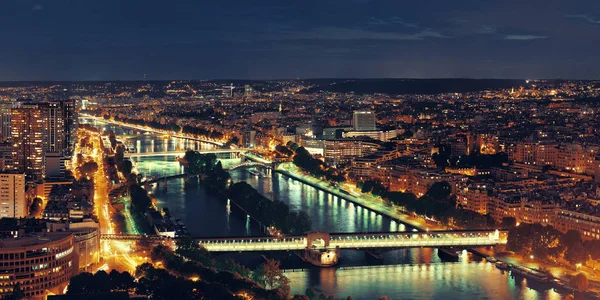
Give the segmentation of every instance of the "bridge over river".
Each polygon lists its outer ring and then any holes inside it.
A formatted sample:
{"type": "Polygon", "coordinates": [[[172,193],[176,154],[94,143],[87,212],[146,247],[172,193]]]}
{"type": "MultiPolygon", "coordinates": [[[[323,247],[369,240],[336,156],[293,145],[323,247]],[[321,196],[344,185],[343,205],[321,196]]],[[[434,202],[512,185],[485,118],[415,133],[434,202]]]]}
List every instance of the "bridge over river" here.
{"type": "MultiPolygon", "coordinates": [[[[507,231],[491,230],[480,230],[464,231],[456,230],[450,231],[365,233],[339,233],[311,232],[301,236],[265,237],[215,238],[199,238],[194,240],[211,252],[257,252],[280,251],[296,251],[303,252],[304,259],[318,266],[336,265],[340,249],[354,249],[380,253],[384,251],[405,248],[459,248],[463,249],[475,247],[503,245],[507,242],[507,231]]],[[[144,239],[163,240],[168,239],[155,235],[148,236],[132,235],[115,235],[103,234],[100,239],[129,240],[140,240],[144,239]]]]}
{"type": "MultiPolygon", "coordinates": [[[[202,154],[207,154],[211,153],[217,155],[218,158],[223,158],[228,159],[235,158],[239,158],[243,153],[248,151],[250,149],[242,148],[232,149],[220,148],[215,149],[203,150],[196,151],[202,154]]],[[[165,156],[174,156],[183,157],[188,150],[180,150],[178,151],[171,151],[151,152],[129,153],[125,153],[125,158],[136,157],[142,157],[165,156]]]]}

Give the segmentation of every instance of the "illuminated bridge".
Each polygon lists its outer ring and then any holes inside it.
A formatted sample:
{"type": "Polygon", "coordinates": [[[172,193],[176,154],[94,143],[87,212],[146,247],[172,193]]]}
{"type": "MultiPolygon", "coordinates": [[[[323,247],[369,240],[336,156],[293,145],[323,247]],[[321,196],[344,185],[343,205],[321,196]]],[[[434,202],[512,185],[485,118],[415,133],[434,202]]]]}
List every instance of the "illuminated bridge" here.
{"type": "Polygon", "coordinates": [[[149,235],[126,234],[101,234],[101,239],[104,240],[130,241],[139,241],[144,240],[161,241],[169,239],[163,236],[153,234],[149,235]]]}
{"type": "Polygon", "coordinates": [[[272,164],[268,164],[260,162],[251,161],[247,161],[234,165],[231,166],[225,169],[230,170],[234,170],[239,168],[252,167],[257,167],[272,168],[272,164]]]}
{"type": "MultiPolygon", "coordinates": [[[[214,153],[219,157],[223,155],[230,156],[226,158],[238,158],[249,149],[239,148],[237,149],[218,149],[198,150],[197,152],[203,154],[214,153]]],[[[176,151],[170,151],[154,152],[132,153],[126,153],[124,157],[141,157],[164,156],[177,156],[181,157],[184,156],[187,150],[180,150],[176,151]]]]}
{"type": "Polygon", "coordinates": [[[354,233],[331,233],[315,232],[309,233],[305,236],[271,237],[220,238],[214,239],[197,239],[210,252],[253,251],[273,251],[302,250],[307,248],[324,250],[337,248],[342,249],[412,248],[419,247],[463,247],[461,248],[484,246],[492,246],[500,244],[506,244],[507,238],[507,231],[434,231],[426,232],[354,233]]]}
{"type": "MultiPolygon", "coordinates": [[[[459,248],[463,249],[475,247],[503,245],[507,243],[507,231],[475,230],[477,231],[440,231],[418,232],[388,232],[366,233],[337,233],[311,232],[304,236],[264,237],[223,238],[195,239],[210,252],[254,252],[277,251],[291,251],[303,253],[302,258],[311,263],[320,266],[328,266],[337,264],[340,249],[353,249],[379,252],[404,248],[459,248]]],[[[167,238],[155,236],[114,235],[103,234],[100,239],[123,240],[138,240],[147,239],[162,240],[167,238]]]]}

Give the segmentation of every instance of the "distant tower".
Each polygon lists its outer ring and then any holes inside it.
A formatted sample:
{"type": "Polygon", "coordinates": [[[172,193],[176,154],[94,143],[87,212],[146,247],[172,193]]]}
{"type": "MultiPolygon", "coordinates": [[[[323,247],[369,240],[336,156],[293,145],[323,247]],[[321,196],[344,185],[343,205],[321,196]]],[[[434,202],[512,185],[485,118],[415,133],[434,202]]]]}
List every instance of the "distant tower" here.
{"type": "Polygon", "coordinates": [[[0,131],[2,140],[4,140],[10,137],[11,135],[11,116],[12,112],[11,111],[13,104],[9,102],[5,103],[1,103],[0,106],[0,131]]]}
{"type": "Polygon", "coordinates": [[[143,80],[146,81],[147,79],[147,75],[145,74],[143,74],[143,80]]]}
{"type": "Polygon", "coordinates": [[[245,96],[247,97],[251,97],[253,94],[253,88],[249,85],[245,85],[244,90],[245,88],[245,96]]]}
{"type": "Polygon", "coordinates": [[[234,87],[232,83],[230,83],[230,86],[227,86],[223,87],[222,92],[223,90],[223,96],[226,97],[233,97],[233,93],[234,87]]]}
{"type": "Polygon", "coordinates": [[[280,102],[279,107],[279,112],[282,112],[282,102],[280,102]]]}

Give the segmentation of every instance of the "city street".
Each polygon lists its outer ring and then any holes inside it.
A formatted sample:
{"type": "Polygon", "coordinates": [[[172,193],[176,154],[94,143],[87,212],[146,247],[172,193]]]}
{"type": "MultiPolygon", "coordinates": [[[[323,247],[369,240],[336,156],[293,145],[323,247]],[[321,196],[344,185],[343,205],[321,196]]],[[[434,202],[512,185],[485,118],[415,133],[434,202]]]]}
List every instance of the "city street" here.
{"type": "MultiPolygon", "coordinates": [[[[98,169],[94,174],[94,209],[99,222],[100,234],[115,234],[116,230],[114,222],[114,218],[115,212],[111,205],[108,196],[110,188],[105,171],[104,158],[104,150],[101,138],[98,133],[87,132],[79,136],[89,136],[93,149],[88,157],[98,164],[98,169]]],[[[103,269],[108,271],[115,269],[121,272],[126,271],[134,273],[136,266],[144,262],[144,258],[134,253],[133,248],[133,242],[127,241],[101,240],[101,261],[99,269],[103,269]]],[[[79,142],[75,153],[81,153],[83,149],[79,149],[79,142]]],[[[129,217],[129,221],[133,220],[129,217]]]]}

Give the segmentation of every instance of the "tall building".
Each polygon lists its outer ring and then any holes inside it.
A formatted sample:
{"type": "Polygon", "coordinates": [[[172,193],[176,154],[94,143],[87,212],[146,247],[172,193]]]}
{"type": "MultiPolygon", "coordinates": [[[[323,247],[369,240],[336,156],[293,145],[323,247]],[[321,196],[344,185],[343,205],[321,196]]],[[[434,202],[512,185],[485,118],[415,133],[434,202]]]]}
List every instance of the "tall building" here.
{"type": "Polygon", "coordinates": [[[31,104],[25,103],[12,110],[11,127],[13,165],[12,169],[16,170],[17,172],[24,173],[36,179],[41,179],[43,172],[43,160],[46,131],[47,127],[44,110],[40,108],[38,104],[31,104]]]}
{"type": "Polygon", "coordinates": [[[234,86],[231,82],[230,86],[226,86],[222,88],[222,92],[224,97],[229,97],[229,98],[233,97],[234,86]]]}
{"type": "Polygon", "coordinates": [[[64,102],[47,102],[39,104],[42,111],[42,115],[46,122],[46,135],[44,138],[44,150],[47,152],[61,152],[65,149],[66,129],[65,124],[66,110],[64,102]]]}
{"type": "Polygon", "coordinates": [[[67,101],[41,102],[29,102],[21,103],[12,110],[11,119],[11,136],[13,147],[13,169],[20,172],[24,172],[35,179],[40,179],[44,173],[44,157],[46,153],[53,153],[50,156],[62,155],[72,144],[72,138],[71,133],[74,132],[76,124],[75,103],[72,99],[67,101]]]}
{"type": "Polygon", "coordinates": [[[256,144],[256,133],[258,133],[254,130],[249,129],[245,131],[244,132],[242,138],[243,139],[242,142],[244,146],[250,148],[254,148],[256,144]]]}
{"type": "Polygon", "coordinates": [[[11,119],[12,107],[12,103],[4,103],[0,104],[0,135],[1,133],[0,139],[4,141],[4,140],[8,139],[11,135],[11,119]]]}
{"type": "Polygon", "coordinates": [[[355,131],[365,131],[376,130],[376,116],[374,112],[370,111],[355,111],[353,115],[353,126],[355,131]]]}
{"type": "Polygon", "coordinates": [[[25,195],[25,175],[21,173],[7,174],[9,173],[0,173],[0,218],[10,217],[13,218],[20,218],[28,216],[28,204],[25,195]]]}
{"type": "Polygon", "coordinates": [[[74,141],[77,139],[74,135],[76,132],[78,121],[77,111],[76,104],[75,100],[66,100],[61,102],[63,106],[64,120],[64,124],[65,136],[63,149],[72,149],[74,141]]]}

